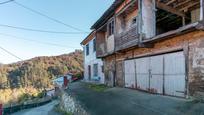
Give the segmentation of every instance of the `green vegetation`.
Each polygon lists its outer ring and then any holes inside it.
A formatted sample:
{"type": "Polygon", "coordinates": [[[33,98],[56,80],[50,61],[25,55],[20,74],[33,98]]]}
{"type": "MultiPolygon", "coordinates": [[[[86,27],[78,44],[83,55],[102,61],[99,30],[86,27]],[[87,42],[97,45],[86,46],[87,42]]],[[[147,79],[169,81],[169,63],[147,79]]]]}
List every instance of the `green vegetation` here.
{"type": "Polygon", "coordinates": [[[32,87],[28,87],[26,88],[22,88],[6,89],[1,89],[0,92],[1,96],[0,94],[0,103],[6,104],[6,105],[18,103],[19,104],[21,104],[27,101],[34,100],[42,98],[43,97],[39,97],[43,94],[41,93],[45,94],[44,93],[42,89],[37,89],[32,87]]]}
{"type": "Polygon", "coordinates": [[[54,110],[55,111],[62,114],[63,115],[73,115],[73,114],[69,112],[69,113],[61,109],[59,104],[57,105],[55,105],[54,110]]]}
{"type": "Polygon", "coordinates": [[[0,70],[0,89],[12,88],[16,88],[32,86],[36,88],[46,88],[51,86],[51,79],[53,79],[57,76],[59,75],[63,75],[70,72],[74,73],[77,75],[83,71],[83,58],[82,51],[80,50],[76,50],[76,51],[72,53],[59,56],[47,57],[37,57],[30,60],[25,61],[12,64],[5,65],[1,65],[0,70]]]}
{"type": "Polygon", "coordinates": [[[7,64],[7,65],[0,64],[0,104],[2,100],[4,102],[9,102],[14,94],[15,91],[20,92],[16,94],[16,99],[17,97],[20,101],[25,100],[29,97],[29,98],[32,97],[32,93],[28,91],[23,91],[27,89],[26,88],[30,87],[34,88],[31,90],[37,90],[35,97],[42,97],[41,91],[45,89],[46,88],[52,88],[52,79],[56,78],[56,76],[61,75],[63,75],[71,72],[75,75],[80,75],[80,74],[83,70],[83,52],[80,50],[76,50],[75,52],[58,56],[46,57],[38,57],[28,60],[11,64],[7,64]]]}
{"type": "Polygon", "coordinates": [[[88,84],[88,88],[89,88],[93,90],[98,92],[102,92],[109,88],[110,87],[105,86],[107,85],[99,84],[100,85],[96,84],[88,84]]]}

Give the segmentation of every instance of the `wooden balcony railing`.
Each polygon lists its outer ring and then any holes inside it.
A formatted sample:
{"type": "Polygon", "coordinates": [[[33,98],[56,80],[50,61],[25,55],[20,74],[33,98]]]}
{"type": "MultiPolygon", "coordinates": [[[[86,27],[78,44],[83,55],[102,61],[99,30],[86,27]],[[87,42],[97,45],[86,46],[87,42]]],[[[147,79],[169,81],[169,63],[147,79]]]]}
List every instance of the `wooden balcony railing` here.
{"type": "Polygon", "coordinates": [[[115,50],[117,51],[127,48],[131,47],[137,44],[138,44],[139,40],[139,36],[137,27],[136,25],[132,27],[126,31],[123,32],[119,34],[115,35],[115,50]]]}

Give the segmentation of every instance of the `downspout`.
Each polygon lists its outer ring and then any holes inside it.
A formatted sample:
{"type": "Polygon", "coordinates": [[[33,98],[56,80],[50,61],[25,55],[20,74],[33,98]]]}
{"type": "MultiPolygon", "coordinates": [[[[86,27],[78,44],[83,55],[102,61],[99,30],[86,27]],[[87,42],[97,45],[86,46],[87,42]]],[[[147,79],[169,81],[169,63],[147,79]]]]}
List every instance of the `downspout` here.
{"type": "Polygon", "coordinates": [[[142,17],[142,0],[138,0],[138,4],[139,14],[139,19],[138,24],[139,26],[138,27],[139,39],[138,44],[141,45],[142,39],[142,26],[143,22],[142,17]]]}
{"type": "Polygon", "coordinates": [[[204,16],[204,0],[200,0],[200,21],[202,21],[204,16]]]}
{"type": "Polygon", "coordinates": [[[113,87],[117,86],[116,85],[116,66],[117,68],[116,63],[116,41],[115,37],[116,33],[116,27],[117,29],[116,24],[116,14],[114,17],[114,26],[115,24],[114,33],[114,57],[115,55],[114,60],[114,74],[113,83],[113,87]]]}

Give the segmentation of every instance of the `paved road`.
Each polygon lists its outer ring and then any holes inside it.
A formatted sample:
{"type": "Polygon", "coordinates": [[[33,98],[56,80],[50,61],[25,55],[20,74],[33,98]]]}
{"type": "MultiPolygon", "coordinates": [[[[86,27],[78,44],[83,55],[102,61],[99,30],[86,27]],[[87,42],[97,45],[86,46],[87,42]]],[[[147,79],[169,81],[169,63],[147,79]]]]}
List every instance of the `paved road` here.
{"type": "MultiPolygon", "coordinates": [[[[25,110],[12,114],[13,115],[52,115],[50,113],[51,110],[52,112],[53,107],[57,104],[58,104],[58,101],[54,101],[52,102],[47,104],[43,106],[31,109],[25,110]]],[[[59,115],[56,113],[51,112],[52,114],[55,115],[59,115]]]]}
{"type": "Polygon", "coordinates": [[[97,92],[92,90],[88,88],[86,84],[78,82],[78,83],[71,84],[71,85],[67,91],[67,92],[72,94],[82,105],[87,111],[89,113],[92,115],[204,115],[204,103],[200,103],[188,100],[177,98],[165,96],[157,95],[155,95],[134,90],[127,89],[123,88],[113,88],[109,89],[104,92],[97,92]]]}

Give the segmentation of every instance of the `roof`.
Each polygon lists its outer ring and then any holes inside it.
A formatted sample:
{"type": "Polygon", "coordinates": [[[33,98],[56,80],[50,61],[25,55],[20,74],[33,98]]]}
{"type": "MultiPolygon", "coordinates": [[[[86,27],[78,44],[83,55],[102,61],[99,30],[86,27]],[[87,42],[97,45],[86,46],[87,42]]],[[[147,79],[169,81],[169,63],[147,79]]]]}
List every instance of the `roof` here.
{"type": "Polygon", "coordinates": [[[84,45],[85,45],[95,37],[95,31],[93,31],[79,44],[84,45]]]}
{"type": "Polygon", "coordinates": [[[125,1],[126,0],[115,0],[113,3],[104,13],[94,24],[91,28],[92,29],[97,29],[108,21],[108,19],[109,19],[114,15],[115,9],[125,1]]]}

